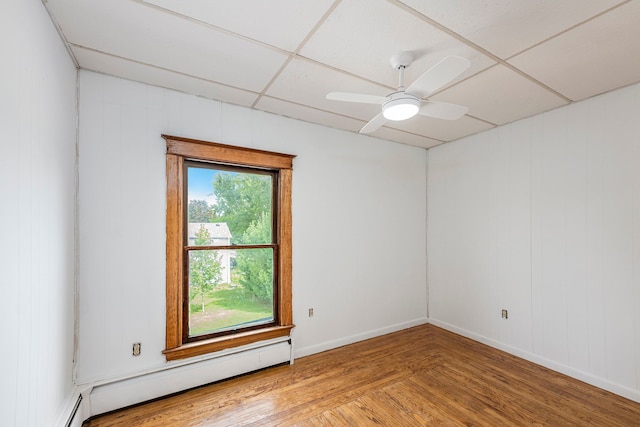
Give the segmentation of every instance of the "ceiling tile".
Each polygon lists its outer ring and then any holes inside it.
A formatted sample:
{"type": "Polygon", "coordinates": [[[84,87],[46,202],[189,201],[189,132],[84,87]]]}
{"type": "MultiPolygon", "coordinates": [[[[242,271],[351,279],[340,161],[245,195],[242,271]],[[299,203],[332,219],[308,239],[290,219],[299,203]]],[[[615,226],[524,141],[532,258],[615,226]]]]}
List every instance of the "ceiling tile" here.
{"type": "Polygon", "coordinates": [[[497,65],[446,90],[431,98],[438,101],[449,102],[469,106],[469,115],[496,124],[504,124],[558,107],[568,102],[516,72],[502,65],[497,65]]]}
{"type": "Polygon", "coordinates": [[[415,118],[400,122],[396,122],[388,121],[385,126],[386,127],[404,131],[427,137],[441,141],[451,141],[489,129],[493,128],[493,125],[471,117],[465,116],[455,121],[443,120],[421,116],[413,117],[415,118]]]}
{"type": "Polygon", "coordinates": [[[624,5],[515,57],[509,62],[572,100],[580,100],[640,81],[640,1],[634,1],[624,5]]]}
{"type": "Polygon", "coordinates": [[[503,0],[431,0],[427,2],[420,0],[399,0],[407,5],[441,24],[499,57],[505,59],[596,15],[621,2],[621,0],[503,0]]]}
{"type": "Polygon", "coordinates": [[[49,5],[55,13],[68,41],[73,44],[175,71],[240,88],[260,92],[280,68],[287,58],[285,54],[192,22],[149,7],[145,5],[126,0],[111,0],[107,2],[96,0],[84,0],[80,2],[71,0],[49,0],[49,5]]]}
{"type": "Polygon", "coordinates": [[[492,60],[443,32],[427,24],[423,20],[384,0],[351,0],[340,3],[314,36],[301,50],[300,55],[310,58],[388,86],[397,87],[398,73],[389,65],[391,56],[401,51],[412,51],[416,56],[414,63],[406,70],[405,79],[406,87],[431,66],[446,56],[453,55],[464,56],[472,62],[471,68],[461,75],[457,80],[481,70],[493,64],[492,60]]]}
{"type": "Polygon", "coordinates": [[[376,104],[366,104],[326,100],[326,94],[333,91],[352,92],[385,96],[393,90],[383,87],[315,63],[304,60],[293,59],[285,68],[266,93],[267,95],[301,104],[367,121],[377,114],[381,110],[381,106],[376,104]]]}
{"type": "Polygon", "coordinates": [[[98,52],[73,46],[72,50],[74,55],[82,65],[84,69],[95,71],[119,77],[180,91],[218,100],[224,100],[229,103],[246,106],[251,106],[258,95],[255,93],[237,89],[185,75],[107,55],[98,52]]]}
{"type": "Polygon", "coordinates": [[[333,0],[316,0],[303,2],[298,0],[273,0],[265,1],[245,0],[223,1],[199,0],[143,0],[143,1],[227,30],[255,40],[293,52],[332,5],[333,0]],[[274,11],[287,11],[287,13],[274,13],[274,11]]]}
{"type": "Polygon", "coordinates": [[[442,144],[442,141],[435,140],[430,138],[386,127],[383,127],[372,134],[372,136],[405,144],[425,148],[430,148],[442,144]]]}
{"type": "Polygon", "coordinates": [[[357,132],[366,122],[308,107],[265,96],[260,99],[255,108],[265,111],[288,117],[324,125],[330,127],[348,130],[357,132]]]}

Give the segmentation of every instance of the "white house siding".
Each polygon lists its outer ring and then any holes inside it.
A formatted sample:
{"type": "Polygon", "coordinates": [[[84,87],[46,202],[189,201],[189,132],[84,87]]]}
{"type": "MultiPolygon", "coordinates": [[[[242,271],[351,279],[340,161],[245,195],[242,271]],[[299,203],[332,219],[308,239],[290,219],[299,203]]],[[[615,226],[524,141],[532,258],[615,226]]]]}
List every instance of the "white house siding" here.
{"type": "MultiPolygon", "coordinates": [[[[217,246],[230,246],[232,236],[228,226],[226,223],[188,223],[188,228],[187,233],[190,246],[194,244],[196,236],[201,227],[205,227],[209,233],[210,240],[206,245],[217,246]]],[[[221,283],[231,283],[231,259],[235,257],[235,251],[227,250],[220,250],[218,253],[218,259],[221,265],[221,283]]]]}

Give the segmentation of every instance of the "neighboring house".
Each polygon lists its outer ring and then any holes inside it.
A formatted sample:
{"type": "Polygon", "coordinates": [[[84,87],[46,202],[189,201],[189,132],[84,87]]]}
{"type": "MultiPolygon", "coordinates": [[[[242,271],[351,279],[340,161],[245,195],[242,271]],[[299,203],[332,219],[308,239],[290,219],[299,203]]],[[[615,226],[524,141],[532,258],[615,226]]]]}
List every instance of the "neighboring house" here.
{"type": "MultiPolygon", "coordinates": [[[[206,244],[213,246],[231,246],[231,234],[227,223],[222,222],[220,223],[188,223],[188,237],[189,245],[195,245],[196,234],[197,234],[201,227],[203,227],[209,231],[210,241],[206,244]]],[[[221,271],[221,283],[230,283],[230,277],[231,259],[235,257],[235,251],[229,250],[220,250],[218,253],[222,268],[221,271]]]]}

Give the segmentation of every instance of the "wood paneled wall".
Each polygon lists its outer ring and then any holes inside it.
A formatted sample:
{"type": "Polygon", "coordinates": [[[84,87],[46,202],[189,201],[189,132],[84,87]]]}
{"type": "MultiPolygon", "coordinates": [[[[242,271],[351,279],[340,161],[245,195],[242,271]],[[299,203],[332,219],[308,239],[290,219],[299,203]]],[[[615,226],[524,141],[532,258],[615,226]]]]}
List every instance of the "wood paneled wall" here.
{"type": "Polygon", "coordinates": [[[428,165],[428,276],[431,318],[435,322],[640,401],[640,119],[640,85],[635,85],[430,150],[428,165]],[[508,309],[509,319],[501,319],[502,308],[508,309]]]}
{"type": "Polygon", "coordinates": [[[0,335],[3,341],[0,356],[0,424],[8,426],[50,426],[59,418],[72,389],[72,377],[74,338],[74,242],[76,167],[76,70],[40,0],[2,3],[0,18],[0,42],[3,60],[0,72],[0,128],[3,134],[0,140],[0,254],[0,335]]]}

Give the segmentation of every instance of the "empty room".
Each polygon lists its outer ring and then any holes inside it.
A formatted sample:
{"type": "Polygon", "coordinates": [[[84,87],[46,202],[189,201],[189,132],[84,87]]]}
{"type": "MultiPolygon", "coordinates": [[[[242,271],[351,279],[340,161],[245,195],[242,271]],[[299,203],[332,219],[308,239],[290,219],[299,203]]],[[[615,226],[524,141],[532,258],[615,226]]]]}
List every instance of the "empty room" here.
{"type": "Polygon", "coordinates": [[[459,425],[639,426],[640,414],[640,0],[10,0],[1,5],[0,125],[4,135],[0,160],[0,251],[2,286],[0,322],[4,346],[0,356],[0,425],[9,427],[204,426],[390,426],[459,425]]]}

